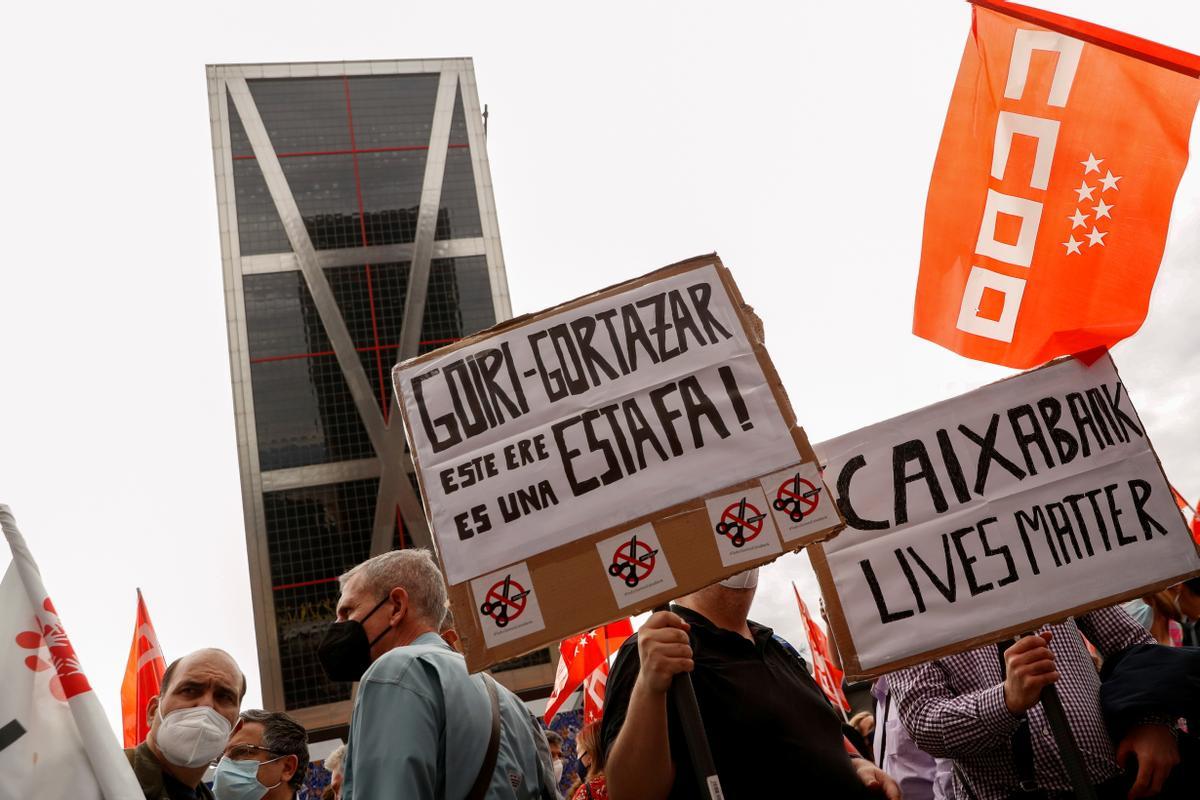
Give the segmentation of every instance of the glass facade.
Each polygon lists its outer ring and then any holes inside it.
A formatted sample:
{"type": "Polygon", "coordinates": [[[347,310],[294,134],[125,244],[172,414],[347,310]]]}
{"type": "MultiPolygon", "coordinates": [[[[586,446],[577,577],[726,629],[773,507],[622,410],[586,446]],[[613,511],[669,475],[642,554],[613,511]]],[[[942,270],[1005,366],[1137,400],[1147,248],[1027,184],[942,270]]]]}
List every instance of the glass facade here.
{"type": "Polygon", "coordinates": [[[486,155],[472,149],[483,141],[469,60],[440,62],[380,62],[345,65],[345,74],[328,74],[330,65],[271,65],[278,77],[261,67],[229,65],[209,69],[238,430],[265,703],[292,710],[324,706],[349,698],[349,685],[328,683],[315,658],[316,642],[333,615],[338,593],[337,576],[369,556],[380,539],[380,520],[392,519],[390,547],[412,544],[397,509],[380,508],[381,484],[387,473],[371,429],[394,424],[390,373],[406,331],[418,322],[405,319],[405,305],[413,269],[429,269],[417,352],[426,352],[489,326],[508,313],[498,240],[489,187],[477,185],[476,175],[486,176],[486,155]],[[325,283],[313,285],[287,232],[302,227],[319,259],[325,283]],[[427,227],[434,255],[416,267],[423,205],[436,195],[438,202],[427,227]],[[330,325],[329,301],[332,305],[350,337],[347,343],[330,325]],[[449,139],[434,139],[439,113],[450,117],[449,139]],[[371,390],[370,407],[350,387],[364,377],[371,390]],[[445,164],[431,188],[428,164],[445,164]],[[280,201],[280,177],[294,205],[280,201]],[[439,88],[454,80],[453,102],[439,88]],[[292,208],[300,217],[285,225],[292,208]],[[277,158],[262,161],[267,147],[277,158]]]}

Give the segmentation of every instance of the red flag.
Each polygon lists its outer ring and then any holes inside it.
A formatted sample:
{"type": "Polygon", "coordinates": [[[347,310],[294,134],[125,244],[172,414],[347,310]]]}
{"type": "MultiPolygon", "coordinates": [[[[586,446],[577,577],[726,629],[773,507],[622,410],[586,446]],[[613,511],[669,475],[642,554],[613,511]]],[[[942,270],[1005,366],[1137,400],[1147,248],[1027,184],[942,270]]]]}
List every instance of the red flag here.
{"type": "Polygon", "coordinates": [[[555,684],[544,718],[547,726],[561,707],[576,689],[585,684],[585,721],[591,721],[589,714],[598,719],[603,706],[604,689],[610,661],[621,645],[633,632],[631,621],[627,618],[564,640],[560,643],[560,660],[557,668],[555,684]]]}
{"type": "Polygon", "coordinates": [[[1172,485],[1171,490],[1178,505],[1186,520],[1190,512],[1191,519],[1190,524],[1190,529],[1194,540],[1197,546],[1200,547],[1200,509],[1190,505],[1176,489],[1172,485]]]}
{"type": "Polygon", "coordinates": [[[968,357],[1018,368],[1032,367],[1057,356],[1108,347],[1137,331],[1143,322],[1162,254],[1175,193],[1187,162],[1189,133],[1200,94],[1200,57],[1082,21],[997,0],[973,0],[973,22],[944,127],[928,195],[912,332],[968,357]]]}
{"type": "Polygon", "coordinates": [[[149,700],[158,695],[166,664],[139,588],[137,592],[138,599],[134,634],[121,693],[124,740],[124,747],[135,747],[145,740],[148,731],[147,710],[149,700]]]}
{"type": "Polygon", "coordinates": [[[848,712],[851,707],[842,689],[843,673],[833,662],[829,655],[829,645],[824,631],[811,617],[801,596],[793,583],[793,588],[803,621],[808,639],[814,667],[814,678],[830,702],[848,712]]]}

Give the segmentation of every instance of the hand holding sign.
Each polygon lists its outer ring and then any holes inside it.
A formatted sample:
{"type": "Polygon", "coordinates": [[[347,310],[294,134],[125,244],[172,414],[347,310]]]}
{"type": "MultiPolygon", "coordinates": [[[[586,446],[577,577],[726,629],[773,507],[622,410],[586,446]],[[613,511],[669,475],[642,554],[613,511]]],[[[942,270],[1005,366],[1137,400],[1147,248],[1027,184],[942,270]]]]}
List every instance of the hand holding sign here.
{"type": "Polygon", "coordinates": [[[1026,636],[1018,640],[1004,652],[1006,675],[1003,686],[1005,703],[1011,714],[1022,714],[1039,702],[1043,688],[1059,680],[1053,653],[1048,646],[1053,632],[1048,630],[1042,633],[1026,636]]]}
{"type": "Polygon", "coordinates": [[[671,611],[660,611],[653,614],[638,631],[638,649],[640,668],[635,690],[639,687],[655,694],[666,695],[676,674],[692,672],[694,665],[688,632],[690,626],[684,619],[671,611]]]}

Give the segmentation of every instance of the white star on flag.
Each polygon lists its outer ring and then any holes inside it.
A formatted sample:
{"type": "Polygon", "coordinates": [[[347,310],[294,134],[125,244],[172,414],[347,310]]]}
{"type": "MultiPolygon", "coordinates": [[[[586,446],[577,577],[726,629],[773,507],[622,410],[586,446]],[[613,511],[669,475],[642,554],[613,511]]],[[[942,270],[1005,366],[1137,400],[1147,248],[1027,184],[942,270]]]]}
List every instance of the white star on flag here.
{"type": "Polygon", "coordinates": [[[1107,218],[1112,219],[1110,213],[1109,214],[1110,209],[1114,207],[1112,204],[1107,204],[1100,198],[1097,205],[1093,207],[1096,215],[1096,219],[1107,218]]]}
{"type": "Polygon", "coordinates": [[[1073,220],[1072,230],[1077,227],[1085,226],[1088,215],[1083,213],[1078,209],[1076,209],[1075,214],[1067,218],[1073,220]]]}
{"type": "Polygon", "coordinates": [[[1074,239],[1072,234],[1067,242],[1061,243],[1067,248],[1066,255],[1075,254],[1081,254],[1080,248],[1082,242],[1074,239]]]}
{"type": "Polygon", "coordinates": [[[1119,190],[1116,185],[1118,181],[1122,179],[1122,176],[1114,176],[1110,169],[1108,170],[1106,176],[1100,179],[1100,183],[1104,185],[1102,191],[1106,191],[1110,189],[1119,190]]]}
{"type": "Polygon", "coordinates": [[[1086,161],[1080,162],[1085,168],[1085,175],[1093,171],[1099,172],[1099,164],[1105,160],[1103,159],[1097,159],[1093,154],[1089,152],[1089,156],[1086,161]]]}
{"type": "Polygon", "coordinates": [[[1091,232],[1084,236],[1089,240],[1089,247],[1093,247],[1098,244],[1104,247],[1103,239],[1107,234],[1107,232],[1100,231],[1094,227],[1093,227],[1091,232]]]}
{"type": "Polygon", "coordinates": [[[1089,186],[1085,180],[1076,191],[1078,196],[1078,201],[1080,202],[1085,199],[1092,199],[1092,193],[1096,187],[1089,186]]]}

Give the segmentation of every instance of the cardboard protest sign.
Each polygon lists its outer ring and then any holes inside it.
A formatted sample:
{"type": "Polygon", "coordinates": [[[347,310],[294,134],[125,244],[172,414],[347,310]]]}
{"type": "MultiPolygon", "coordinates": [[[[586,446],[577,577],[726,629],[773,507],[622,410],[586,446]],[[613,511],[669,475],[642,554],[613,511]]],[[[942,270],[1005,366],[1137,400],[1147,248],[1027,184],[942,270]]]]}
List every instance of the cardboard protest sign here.
{"type": "Polygon", "coordinates": [[[1200,573],[1200,560],[1144,428],[1107,353],[1090,365],[1071,357],[821,444],[816,449],[847,527],[837,538],[809,548],[848,676],[858,679],[1000,640],[1038,626],[1140,596],[1200,573]]]}
{"type": "MultiPolygon", "coordinates": [[[[720,259],[710,256],[690,260],[533,315],[519,318],[395,367],[393,375],[427,516],[450,589],[451,603],[470,667],[476,669],[678,596],[778,556],[785,549],[758,478],[785,469],[815,476],[815,459],[762,344],[761,331],[720,259]],[[713,512],[709,498],[720,498],[722,507],[713,512]]],[[[788,531],[788,550],[832,534],[841,523],[835,511],[802,532],[788,531]]]]}

